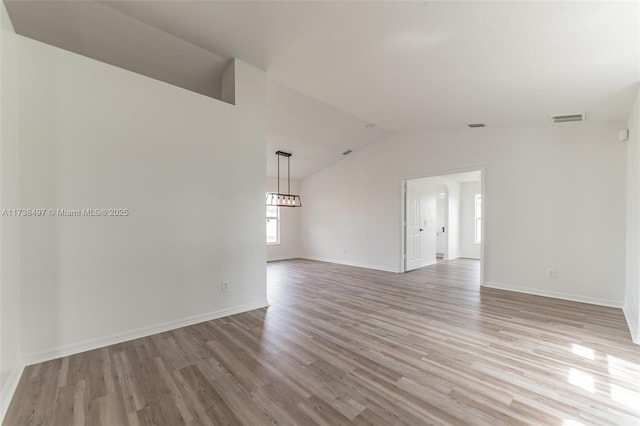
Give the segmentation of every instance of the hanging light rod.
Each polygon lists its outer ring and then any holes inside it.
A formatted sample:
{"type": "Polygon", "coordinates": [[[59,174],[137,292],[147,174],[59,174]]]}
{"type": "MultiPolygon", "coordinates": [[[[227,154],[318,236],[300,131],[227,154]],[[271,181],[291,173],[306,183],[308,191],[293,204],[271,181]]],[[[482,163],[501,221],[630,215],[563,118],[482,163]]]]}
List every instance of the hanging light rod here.
{"type": "Polygon", "coordinates": [[[282,151],[277,151],[276,154],[278,161],[278,175],[277,182],[278,191],[274,193],[274,192],[267,193],[266,202],[267,206],[290,207],[302,207],[301,200],[299,195],[291,194],[290,185],[290,158],[292,154],[282,151]],[[287,168],[288,172],[287,177],[287,193],[280,193],[280,157],[287,157],[287,168]]]}

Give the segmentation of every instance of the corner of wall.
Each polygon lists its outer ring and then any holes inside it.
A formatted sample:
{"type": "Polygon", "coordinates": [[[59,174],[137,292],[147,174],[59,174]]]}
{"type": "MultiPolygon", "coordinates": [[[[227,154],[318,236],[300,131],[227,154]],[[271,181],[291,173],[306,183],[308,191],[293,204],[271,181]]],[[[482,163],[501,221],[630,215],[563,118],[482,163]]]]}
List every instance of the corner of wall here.
{"type": "Polygon", "coordinates": [[[626,199],[626,252],[624,312],[634,343],[640,344],[640,227],[638,223],[640,211],[640,86],[637,92],[635,101],[626,124],[629,133],[627,142],[619,142],[627,144],[626,199]]]}
{"type": "Polygon", "coordinates": [[[24,369],[25,365],[21,365],[17,368],[13,369],[11,373],[6,380],[5,384],[0,392],[0,423],[2,423],[7,412],[12,399],[18,385],[24,369]]]}
{"type": "Polygon", "coordinates": [[[634,309],[628,306],[624,306],[623,311],[630,333],[633,343],[640,345],[640,328],[638,327],[639,319],[635,316],[634,309]]]}
{"type": "Polygon", "coordinates": [[[2,6],[0,12],[0,29],[3,31],[8,31],[12,33],[16,33],[9,15],[6,9],[4,2],[2,2],[2,6]]]}
{"type": "MultiPolygon", "coordinates": [[[[3,420],[16,389],[24,368],[20,352],[21,348],[19,312],[20,289],[19,258],[19,243],[20,227],[13,219],[3,217],[0,224],[0,360],[0,422],[3,420]]],[[[19,200],[19,157],[17,100],[17,72],[15,44],[15,32],[4,3],[0,1],[0,90],[2,94],[0,105],[0,172],[0,205],[4,208],[17,208],[19,200]]]]}
{"type": "Polygon", "coordinates": [[[236,90],[235,85],[236,85],[235,72],[235,59],[231,59],[223,72],[221,82],[221,100],[230,104],[235,105],[235,94],[236,90]]]}

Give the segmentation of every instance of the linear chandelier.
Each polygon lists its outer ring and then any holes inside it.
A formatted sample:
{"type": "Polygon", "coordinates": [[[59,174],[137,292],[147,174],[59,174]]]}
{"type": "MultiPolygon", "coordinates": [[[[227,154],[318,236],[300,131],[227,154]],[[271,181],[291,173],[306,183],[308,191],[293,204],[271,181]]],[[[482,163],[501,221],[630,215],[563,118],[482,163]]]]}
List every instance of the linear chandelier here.
{"type": "Polygon", "coordinates": [[[267,194],[266,203],[268,206],[289,207],[302,207],[300,196],[298,195],[291,194],[290,185],[290,158],[292,154],[281,151],[277,151],[276,153],[278,160],[278,181],[277,185],[278,189],[277,193],[271,192],[267,194]],[[287,157],[287,166],[288,170],[287,179],[288,188],[286,194],[280,192],[280,157],[287,157]]]}

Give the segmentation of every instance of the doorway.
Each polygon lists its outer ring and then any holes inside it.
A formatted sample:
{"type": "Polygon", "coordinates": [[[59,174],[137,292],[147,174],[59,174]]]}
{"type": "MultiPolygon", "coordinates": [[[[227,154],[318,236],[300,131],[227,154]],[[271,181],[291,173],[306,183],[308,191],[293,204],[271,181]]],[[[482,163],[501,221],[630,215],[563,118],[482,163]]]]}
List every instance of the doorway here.
{"type": "Polygon", "coordinates": [[[482,263],[484,225],[483,212],[484,211],[482,169],[473,170],[403,180],[402,227],[402,246],[401,273],[460,258],[480,260],[481,280],[484,269],[482,263]]]}

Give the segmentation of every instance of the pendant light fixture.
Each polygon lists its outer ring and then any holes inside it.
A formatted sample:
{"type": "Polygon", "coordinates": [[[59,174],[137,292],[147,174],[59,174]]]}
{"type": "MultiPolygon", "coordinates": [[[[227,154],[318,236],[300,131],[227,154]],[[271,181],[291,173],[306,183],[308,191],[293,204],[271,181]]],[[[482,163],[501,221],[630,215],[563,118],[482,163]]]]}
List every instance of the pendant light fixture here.
{"type": "Polygon", "coordinates": [[[278,189],[277,193],[272,193],[274,192],[267,193],[266,202],[267,206],[290,207],[301,207],[301,200],[299,195],[291,194],[290,185],[290,158],[292,154],[281,151],[277,151],[276,153],[278,160],[278,183],[277,185],[278,189]],[[287,181],[288,186],[286,194],[280,192],[280,157],[287,157],[287,166],[288,170],[287,181]]]}

